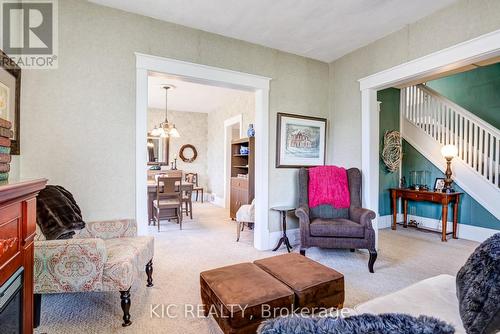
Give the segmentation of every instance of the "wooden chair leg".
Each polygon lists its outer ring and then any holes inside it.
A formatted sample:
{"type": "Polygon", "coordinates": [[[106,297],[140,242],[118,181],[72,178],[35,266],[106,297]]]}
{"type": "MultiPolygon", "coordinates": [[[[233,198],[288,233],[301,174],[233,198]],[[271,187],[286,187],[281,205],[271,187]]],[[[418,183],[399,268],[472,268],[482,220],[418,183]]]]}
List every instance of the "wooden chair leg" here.
{"type": "Polygon", "coordinates": [[[203,204],[204,200],[204,191],[205,190],[201,189],[201,201],[203,204]]]}
{"type": "Polygon", "coordinates": [[[121,306],[123,313],[123,321],[122,326],[125,327],[129,326],[133,323],[130,320],[130,308],[131,304],[130,295],[130,287],[128,290],[124,291],[120,291],[121,306]]]}
{"type": "Polygon", "coordinates": [[[180,208],[180,213],[178,208],[178,218],[180,229],[181,231],[182,229],[182,208],[180,208]]]}
{"type": "Polygon", "coordinates": [[[193,219],[193,212],[192,205],[192,201],[190,201],[189,204],[189,208],[190,208],[189,212],[190,214],[190,218],[193,219]]]}
{"type": "Polygon", "coordinates": [[[146,264],[145,269],[145,271],[147,275],[147,287],[152,287],[153,285],[153,280],[152,276],[153,272],[153,267],[152,260],[151,260],[146,264]]]}
{"type": "Polygon", "coordinates": [[[241,222],[237,222],[236,226],[237,232],[237,237],[236,242],[239,242],[241,229],[241,222]]]}
{"type": "Polygon", "coordinates": [[[377,251],[375,250],[369,250],[369,254],[370,254],[368,266],[369,267],[369,271],[370,273],[374,273],[374,269],[373,268],[375,262],[377,258],[377,251]]]}
{"type": "Polygon", "coordinates": [[[36,294],[35,292],[34,297],[34,307],[33,311],[34,321],[34,328],[35,328],[39,327],[40,323],[41,315],[41,309],[42,295],[40,294],[36,294]]]}
{"type": "Polygon", "coordinates": [[[158,232],[160,232],[160,210],[158,207],[156,210],[156,223],[158,228],[158,232]]]}
{"type": "Polygon", "coordinates": [[[199,194],[198,190],[196,190],[196,203],[198,200],[198,194],[199,194]]]}

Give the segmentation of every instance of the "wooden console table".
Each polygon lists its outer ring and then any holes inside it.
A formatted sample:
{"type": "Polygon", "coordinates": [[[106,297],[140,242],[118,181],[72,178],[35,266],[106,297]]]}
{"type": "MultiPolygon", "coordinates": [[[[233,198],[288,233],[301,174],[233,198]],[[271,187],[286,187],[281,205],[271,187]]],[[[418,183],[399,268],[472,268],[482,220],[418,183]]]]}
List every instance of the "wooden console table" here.
{"type": "Polygon", "coordinates": [[[442,241],[447,241],[447,227],[448,205],[453,202],[453,230],[452,235],[454,239],[457,239],[458,209],[461,193],[456,192],[454,193],[448,193],[424,191],[398,188],[390,189],[392,204],[393,216],[392,229],[396,231],[397,217],[397,199],[401,198],[403,202],[403,207],[404,221],[403,226],[407,228],[407,211],[408,201],[423,201],[441,204],[442,208],[442,241]]]}

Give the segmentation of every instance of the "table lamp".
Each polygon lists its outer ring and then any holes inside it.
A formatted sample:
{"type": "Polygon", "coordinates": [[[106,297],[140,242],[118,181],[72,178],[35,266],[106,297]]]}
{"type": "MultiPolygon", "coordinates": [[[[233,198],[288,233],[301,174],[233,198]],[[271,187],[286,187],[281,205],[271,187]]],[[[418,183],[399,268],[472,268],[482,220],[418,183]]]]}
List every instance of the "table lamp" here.
{"type": "Polygon", "coordinates": [[[453,190],[451,186],[453,182],[451,178],[452,174],[451,167],[451,163],[452,159],[458,155],[458,149],[453,145],[450,144],[446,145],[441,148],[441,152],[442,156],[446,159],[447,165],[446,171],[445,174],[445,185],[443,189],[443,192],[449,193],[454,191],[453,190]]]}

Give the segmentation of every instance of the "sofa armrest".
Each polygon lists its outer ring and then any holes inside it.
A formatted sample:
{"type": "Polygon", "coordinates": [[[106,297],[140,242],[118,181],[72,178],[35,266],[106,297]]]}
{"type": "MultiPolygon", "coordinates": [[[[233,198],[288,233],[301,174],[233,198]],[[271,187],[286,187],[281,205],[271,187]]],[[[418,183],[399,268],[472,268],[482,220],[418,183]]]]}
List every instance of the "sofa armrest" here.
{"type": "Polygon", "coordinates": [[[376,219],[376,215],[374,211],[368,209],[362,208],[350,208],[349,211],[349,219],[353,221],[361,224],[369,228],[372,228],[372,219],[376,219]]]}
{"type": "Polygon", "coordinates": [[[295,215],[299,218],[299,222],[301,241],[301,246],[305,246],[310,235],[310,218],[309,214],[310,212],[309,207],[305,206],[299,206],[295,211],[295,215]]]}
{"type": "Polygon", "coordinates": [[[119,220],[98,221],[92,222],[87,222],[85,228],[81,230],[76,232],[77,234],[73,237],[79,239],[92,238],[109,239],[127,237],[133,237],[137,236],[137,227],[135,219],[121,219],[119,220]]]}
{"type": "Polygon", "coordinates": [[[34,293],[56,293],[73,292],[98,291],[102,290],[103,267],[107,260],[107,253],[104,240],[100,239],[86,239],[82,240],[74,239],[66,240],[35,241],[34,264],[34,293]]]}

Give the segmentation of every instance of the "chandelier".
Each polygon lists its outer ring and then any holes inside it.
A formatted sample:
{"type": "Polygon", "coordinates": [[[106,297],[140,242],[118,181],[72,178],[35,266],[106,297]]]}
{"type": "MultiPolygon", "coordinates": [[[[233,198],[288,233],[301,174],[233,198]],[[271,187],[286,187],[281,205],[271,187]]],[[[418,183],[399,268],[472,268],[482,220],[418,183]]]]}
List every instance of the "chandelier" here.
{"type": "Polygon", "coordinates": [[[165,110],[165,118],[164,122],[161,122],[157,127],[156,124],[154,128],[149,135],[153,136],[166,138],[164,137],[180,137],[180,135],[178,131],[173,123],[169,123],[167,115],[168,113],[168,90],[171,89],[175,88],[174,86],[170,85],[166,85],[163,87],[165,90],[165,99],[166,103],[165,110]]]}

